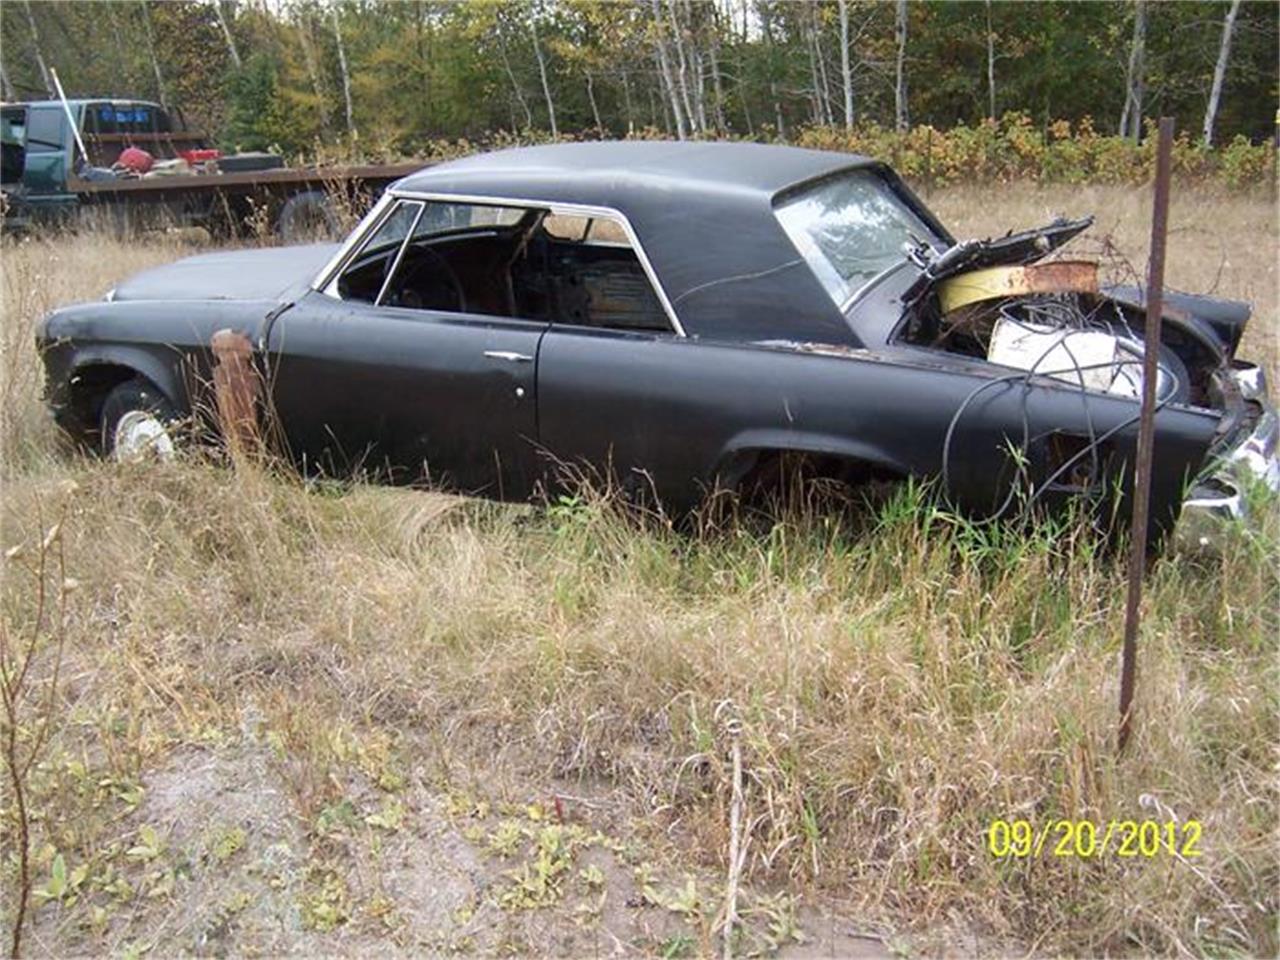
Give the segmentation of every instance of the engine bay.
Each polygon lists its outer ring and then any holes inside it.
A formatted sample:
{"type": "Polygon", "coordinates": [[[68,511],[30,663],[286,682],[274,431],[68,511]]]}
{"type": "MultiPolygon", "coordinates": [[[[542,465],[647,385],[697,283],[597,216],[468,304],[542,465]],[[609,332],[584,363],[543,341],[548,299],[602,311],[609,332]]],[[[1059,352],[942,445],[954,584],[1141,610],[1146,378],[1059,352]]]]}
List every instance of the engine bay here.
{"type": "MultiPolygon", "coordinates": [[[[1041,260],[1091,224],[1092,220],[1057,221],[1044,228],[989,241],[964,240],[940,254],[922,249],[911,252],[922,273],[903,299],[908,308],[898,336],[900,341],[997,364],[1033,376],[1050,377],[1081,389],[1136,399],[1142,395],[1146,315],[1141,302],[1100,284],[1098,262],[1085,260],[1041,260]]],[[[1216,373],[1230,357],[1190,318],[1176,309],[1165,308],[1157,360],[1156,401],[1206,407],[1221,407],[1216,373]]]]}

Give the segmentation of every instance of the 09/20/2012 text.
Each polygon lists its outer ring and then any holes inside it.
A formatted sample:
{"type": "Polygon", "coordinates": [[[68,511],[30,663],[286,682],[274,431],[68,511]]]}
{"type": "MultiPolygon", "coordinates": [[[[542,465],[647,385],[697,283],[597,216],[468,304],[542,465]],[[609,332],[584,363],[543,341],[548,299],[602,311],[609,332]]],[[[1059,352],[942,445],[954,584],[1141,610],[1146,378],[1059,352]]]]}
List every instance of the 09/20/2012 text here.
{"type": "Polygon", "coordinates": [[[1088,820],[1050,820],[1038,825],[1023,819],[1008,821],[999,818],[991,823],[986,836],[988,853],[997,858],[1023,858],[1047,855],[1058,857],[1091,858],[1107,856],[1154,858],[1162,854],[1182,858],[1193,858],[1201,855],[1200,845],[1202,830],[1200,821],[1112,820],[1098,823],[1088,820]]]}

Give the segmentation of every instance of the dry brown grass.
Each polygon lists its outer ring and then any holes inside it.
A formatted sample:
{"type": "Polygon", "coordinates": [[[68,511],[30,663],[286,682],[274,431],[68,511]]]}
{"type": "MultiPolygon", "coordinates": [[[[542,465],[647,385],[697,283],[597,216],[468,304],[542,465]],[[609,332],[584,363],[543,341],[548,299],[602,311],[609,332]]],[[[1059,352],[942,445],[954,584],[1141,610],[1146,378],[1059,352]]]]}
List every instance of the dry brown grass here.
{"type": "Polygon", "coordinates": [[[46,240],[32,239],[15,242],[7,239],[0,248],[3,265],[3,322],[0,326],[0,364],[4,372],[0,384],[0,468],[7,473],[52,449],[50,430],[39,398],[42,372],[34,348],[35,323],[56,306],[102,297],[117,281],[146,268],[168,262],[197,249],[186,243],[154,239],[144,242],[121,243],[91,234],[46,240]]]}
{"type": "MultiPolygon", "coordinates": [[[[50,305],[100,294],[119,276],[183,252],[170,242],[117,247],[81,238],[3,247],[5,447],[0,547],[34,542],[62,505],[71,594],[63,702],[52,754],[36,778],[42,885],[59,853],[80,885],[38,907],[32,952],[97,952],[107,949],[356,952],[384,949],[579,954],[616,949],[677,955],[712,951],[729,822],[728,738],[715,716],[730,702],[742,722],[746,781],[748,950],[783,946],[796,922],[834,954],[858,948],[838,931],[879,929],[893,948],[1073,953],[1274,953],[1277,949],[1277,584],[1274,529],[1234,540],[1219,559],[1175,557],[1158,566],[1148,593],[1133,751],[1113,758],[1122,570],[1068,530],[1001,534],[947,522],[910,495],[882,509],[875,529],[857,534],[803,515],[768,532],[689,537],[627,519],[593,498],[536,511],[378,488],[306,487],[286,477],[186,460],[160,468],[118,467],[58,453],[37,406],[29,325],[50,305]],[[1202,858],[992,859],[984,835],[992,819],[1169,819],[1203,823],[1202,858]],[[795,893],[836,910],[830,927],[787,898],[795,893]],[[538,869],[552,875],[550,901],[538,894],[538,869]]],[[[1236,199],[1183,199],[1175,210],[1170,276],[1221,277],[1219,293],[1257,297],[1261,308],[1251,347],[1275,346],[1275,213],[1236,199]],[[1198,258],[1178,250],[1189,236],[1218,252],[1198,258]],[[1229,229],[1228,215],[1257,228],[1229,229]]],[[[1086,194],[1005,189],[935,195],[944,217],[985,234],[1083,208],[1086,194]]],[[[1144,234],[1138,197],[1095,190],[1101,221],[1136,255],[1144,234]]],[[[0,613],[16,630],[34,615],[19,567],[6,565],[0,613]]]]}

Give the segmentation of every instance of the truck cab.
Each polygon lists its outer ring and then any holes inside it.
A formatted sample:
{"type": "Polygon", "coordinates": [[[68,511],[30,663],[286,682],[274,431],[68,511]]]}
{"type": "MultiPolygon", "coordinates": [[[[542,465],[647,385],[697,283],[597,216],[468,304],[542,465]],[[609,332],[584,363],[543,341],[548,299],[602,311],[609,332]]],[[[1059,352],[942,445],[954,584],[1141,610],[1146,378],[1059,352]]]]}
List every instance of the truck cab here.
{"type": "Polygon", "coordinates": [[[110,168],[127,146],[138,145],[159,159],[173,158],[181,151],[205,146],[203,135],[188,131],[180,116],[176,119],[160,105],[149,101],[112,99],[80,99],[66,101],[52,100],[5,104],[0,109],[0,138],[4,147],[0,185],[5,197],[5,226],[24,226],[33,221],[61,220],[79,205],[74,182],[88,172],[78,150],[68,113],[78,129],[89,155],[88,168],[110,168]]]}
{"type": "Polygon", "coordinates": [[[159,227],[198,226],[217,236],[255,235],[271,224],[287,242],[300,243],[332,238],[341,228],[330,194],[341,190],[352,203],[362,204],[389,184],[420,167],[417,163],[287,168],[280,153],[257,151],[226,153],[211,148],[206,136],[189,128],[181,112],[153,102],[127,98],[88,97],[75,99],[0,103],[0,141],[3,147],[3,174],[0,178],[0,229],[15,230],[81,223],[119,232],[159,227]],[[129,146],[146,151],[154,161],[143,173],[117,162],[129,146]],[[84,144],[84,155],[76,141],[77,132],[84,144]]]}

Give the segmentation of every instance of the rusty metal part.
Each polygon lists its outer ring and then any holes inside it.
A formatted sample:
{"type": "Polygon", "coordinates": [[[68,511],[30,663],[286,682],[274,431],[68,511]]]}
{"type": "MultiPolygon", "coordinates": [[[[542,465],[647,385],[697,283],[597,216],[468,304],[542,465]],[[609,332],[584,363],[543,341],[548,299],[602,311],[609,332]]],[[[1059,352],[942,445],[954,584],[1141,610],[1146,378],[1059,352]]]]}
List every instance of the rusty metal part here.
{"type": "Polygon", "coordinates": [[[974,302],[1038,293],[1060,293],[1067,292],[1098,293],[1098,264],[1094,261],[1061,260],[1052,262],[1017,266],[999,266],[970,271],[945,280],[939,287],[939,295],[944,315],[974,302]]]}
{"type": "Polygon", "coordinates": [[[803,353],[844,357],[865,357],[871,354],[864,348],[840,344],[817,342],[782,340],[763,340],[757,342],[760,346],[775,347],[792,350],[803,353]]]}
{"type": "Polygon", "coordinates": [[[222,328],[213,335],[211,343],[216,362],[213,373],[217,410],[221,431],[233,455],[256,450],[259,444],[257,410],[260,382],[252,362],[253,349],[249,338],[243,333],[222,328]]]}
{"type": "MultiPolygon", "coordinates": [[[[1133,505],[1120,687],[1120,719],[1117,744],[1118,751],[1123,752],[1129,740],[1136,673],[1136,645],[1139,628],[1143,576],[1145,572],[1153,450],[1158,350],[1153,347],[1144,351],[1143,388],[1133,488],[1133,505]]],[[[1169,116],[1160,119],[1154,191],[1154,202],[1147,293],[1145,344],[1157,346],[1160,342],[1174,119],[1169,116]]]]}

